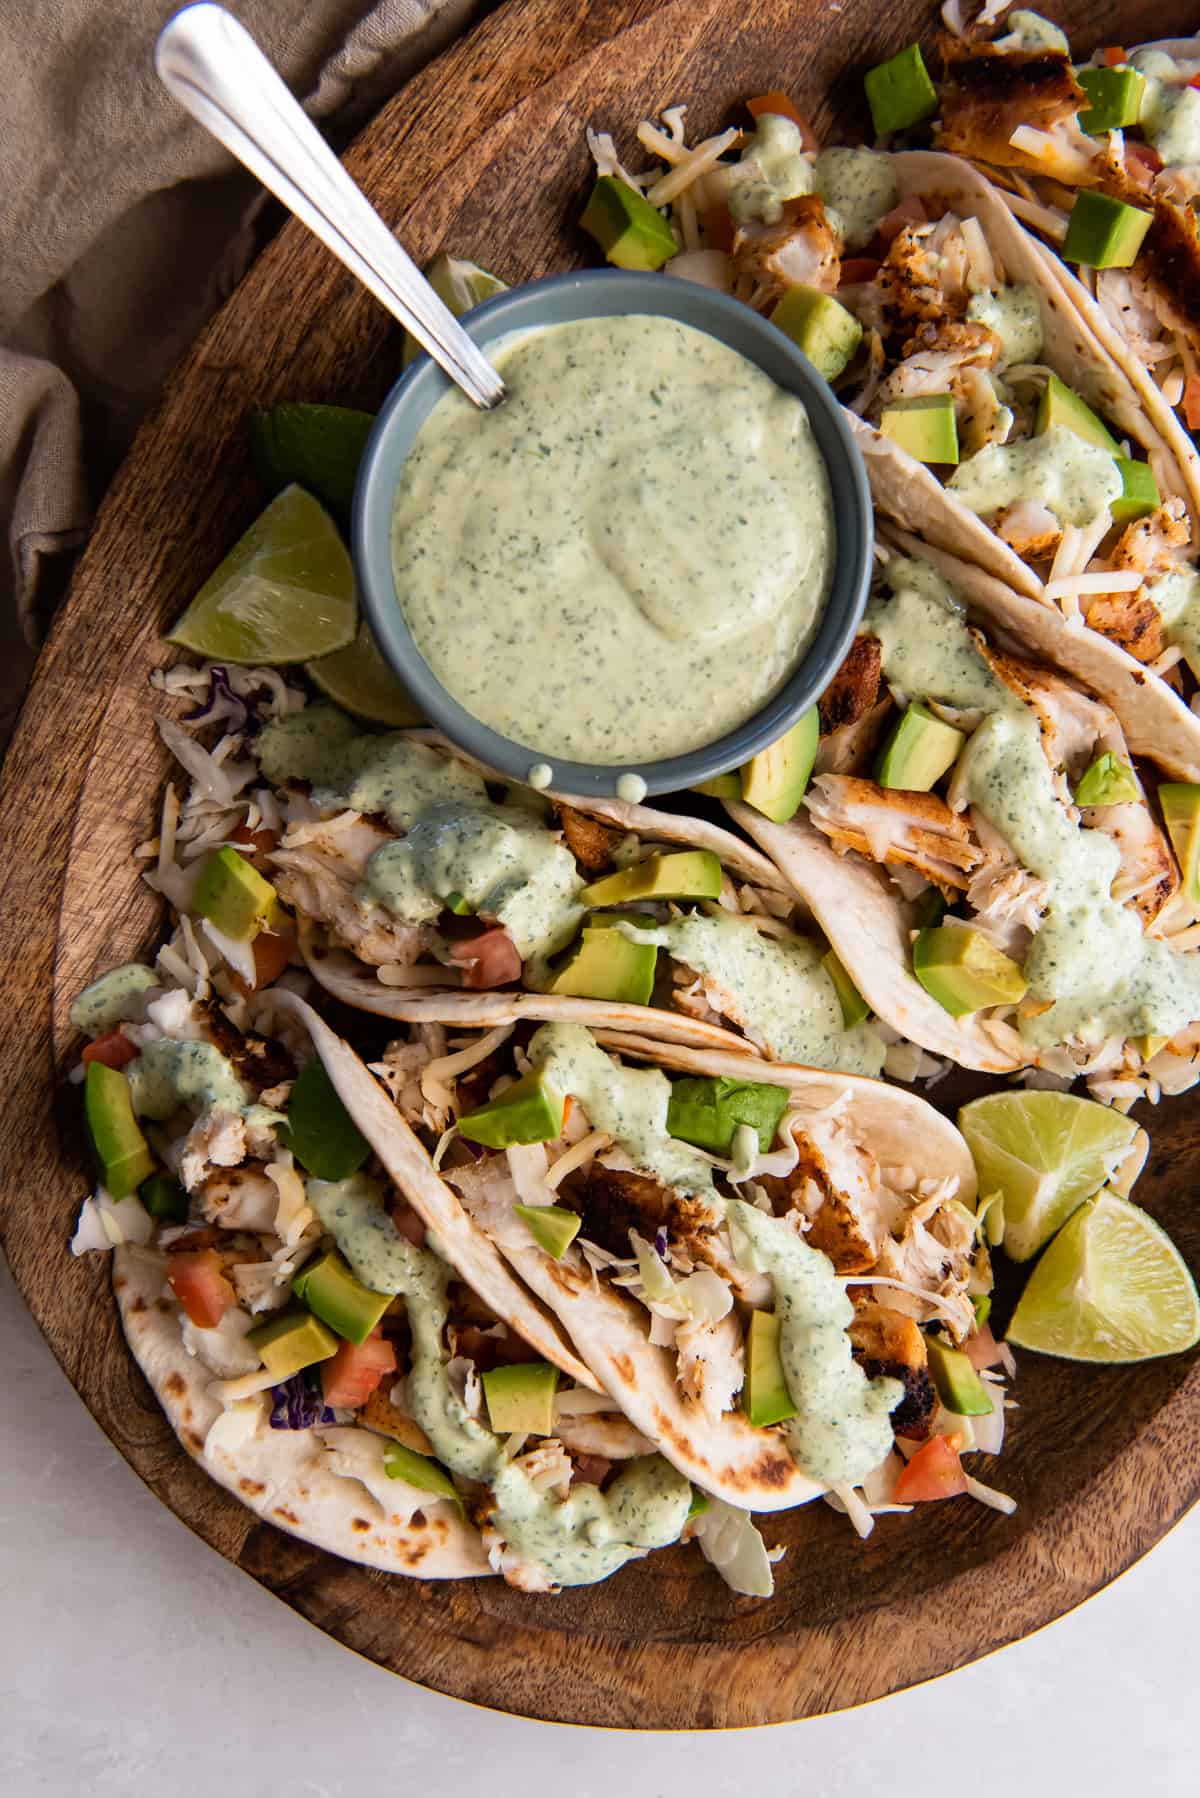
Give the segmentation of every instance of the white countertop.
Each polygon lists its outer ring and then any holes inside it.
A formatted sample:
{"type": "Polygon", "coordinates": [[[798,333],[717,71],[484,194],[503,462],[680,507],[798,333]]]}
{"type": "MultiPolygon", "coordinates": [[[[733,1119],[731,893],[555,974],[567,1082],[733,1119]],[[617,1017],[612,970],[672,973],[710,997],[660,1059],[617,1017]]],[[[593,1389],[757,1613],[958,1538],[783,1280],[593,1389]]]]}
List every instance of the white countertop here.
{"type": "Polygon", "coordinates": [[[327,1639],[195,1538],[149,1494],[101,1434],[62,1376],[0,1263],[0,1620],[0,1785],[7,1797],[286,1798],[365,1798],[374,1793],[501,1798],[670,1798],[740,1790],[750,1797],[925,1798],[949,1790],[984,1798],[1181,1798],[1196,1791],[1194,1609],[1200,1593],[1200,1512],[1193,1515],[1117,1584],[1039,1635],[944,1680],[853,1713],[755,1732],[676,1736],[570,1731],[476,1710],[404,1683],[327,1639]]]}

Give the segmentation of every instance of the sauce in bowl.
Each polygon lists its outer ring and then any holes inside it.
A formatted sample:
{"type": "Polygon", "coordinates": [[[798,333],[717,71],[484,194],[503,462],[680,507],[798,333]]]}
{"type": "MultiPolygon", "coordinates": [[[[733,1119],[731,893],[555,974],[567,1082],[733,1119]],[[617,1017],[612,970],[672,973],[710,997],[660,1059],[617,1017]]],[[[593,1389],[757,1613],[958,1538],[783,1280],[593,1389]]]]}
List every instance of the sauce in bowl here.
{"type": "Polygon", "coordinates": [[[710,334],[665,317],[637,314],[579,319],[523,334],[491,352],[511,391],[503,407],[482,417],[456,390],[445,393],[422,424],[404,465],[394,504],[391,546],[395,589],[414,642],[432,671],[460,704],[493,730],[551,755],[607,765],[663,759],[709,744],[752,717],[789,678],[816,632],[830,590],[836,543],[828,475],[802,400],[710,334]]]}

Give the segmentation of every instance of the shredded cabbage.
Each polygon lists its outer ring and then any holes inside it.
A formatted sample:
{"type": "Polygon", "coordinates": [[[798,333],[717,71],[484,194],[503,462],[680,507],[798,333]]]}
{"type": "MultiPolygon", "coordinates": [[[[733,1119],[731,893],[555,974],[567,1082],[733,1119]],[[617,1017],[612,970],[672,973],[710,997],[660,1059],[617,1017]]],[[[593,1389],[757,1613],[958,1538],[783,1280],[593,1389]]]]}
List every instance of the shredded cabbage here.
{"type": "Polygon", "coordinates": [[[774,1591],[774,1579],[770,1560],[762,1537],[749,1513],[714,1497],[710,1499],[709,1508],[694,1521],[694,1535],[705,1557],[716,1569],[731,1589],[746,1596],[771,1597],[774,1591]]]}

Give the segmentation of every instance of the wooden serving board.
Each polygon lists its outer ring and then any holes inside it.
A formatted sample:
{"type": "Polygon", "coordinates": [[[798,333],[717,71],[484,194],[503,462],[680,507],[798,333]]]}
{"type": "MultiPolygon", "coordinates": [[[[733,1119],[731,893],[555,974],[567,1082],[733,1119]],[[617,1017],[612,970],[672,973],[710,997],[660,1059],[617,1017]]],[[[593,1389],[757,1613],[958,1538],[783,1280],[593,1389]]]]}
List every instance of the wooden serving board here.
{"type": "MultiPolygon", "coordinates": [[[[531,1717],[624,1727],[700,1728],[760,1724],[852,1706],[942,1673],[1033,1630],[1085,1599],[1148,1549],[1200,1493],[1200,1364],[1196,1355],[1101,1373],[1025,1356],[1002,1482],[1021,1502],[1014,1519],[962,1502],[882,1521],[865,1545],[823,1504],[766,1522],[766,1541],[788,1543],[773,1602],[735,1598],[691,1549],[658,1554],[599,1587],[531,1598],[494,1580],[433,1586],[367,1572],[287,1537],[236,1504],[183,1455],[122,1343],[103,1257],[71,1260],[66,1247],[88,1180],[77,1091],[63,1081],[75,1044],[66,1015],[71,996],[100,969],[152,946],[162,920],[129,855],[154,830],[167,760],[154,735],[148,672],[167,659],[158,637],[262,504],[250,470],[246,418],[254,405],[301,398],[375,407],[399,372],[400,332],[313,239],[289,223],[182,365],[109,494],[46,652],[7,764],[3,793],[4,928],[0,935],[5,1028],[0,1044],[0,1228],[18,1282],[63,1368],[106,1432],[152,1490],[205,1540],[321,1628],[380,1664],[449,1694],[531,1717]]],[[[865,126],[860,72],[931,27],[923,0],[900,0],[885,12],[863,1],[755,0],[513,0],[394,99],[354,146],[347,163],[421,263],[445,246],[517,281],[582,263],[586,246],[573,225],[589,182],[584,126],[612,129],[627,147],[637,120],[686,99],[692,132],[718,127],[741,97],[775,87],[791,92],[821,132],[865,126]]],[[[1146,1118],[1155,1146],[1137,1194],[1200,1267],[1200,1220],[1191,1193],[1200,1164],[1200,1102],[1194,1094],[1146,1118]]],[[[1073,3],[1065,9],[1086,43],[1131,43],[1196,26],[1194,6],[1073,3]]]]}

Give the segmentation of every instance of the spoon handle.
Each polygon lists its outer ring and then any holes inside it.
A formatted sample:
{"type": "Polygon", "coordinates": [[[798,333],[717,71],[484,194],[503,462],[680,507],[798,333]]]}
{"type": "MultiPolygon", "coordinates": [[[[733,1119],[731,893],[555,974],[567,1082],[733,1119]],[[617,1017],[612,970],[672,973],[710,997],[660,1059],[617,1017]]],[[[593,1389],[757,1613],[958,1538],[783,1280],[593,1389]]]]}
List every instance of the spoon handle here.
{"type": "Polygon", "coordinates": [[[168,22],[156,42],[157,75],[178,102],[260,179],[342,262],[409,331],[478,407],[491,410],[507,393],[500,376],[440,300],[299,105],[245,28],[220,5],[205,3],[188,6],[168,22]]]}

